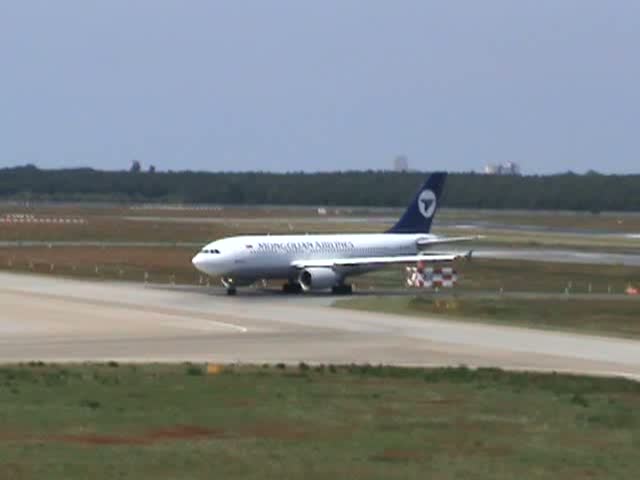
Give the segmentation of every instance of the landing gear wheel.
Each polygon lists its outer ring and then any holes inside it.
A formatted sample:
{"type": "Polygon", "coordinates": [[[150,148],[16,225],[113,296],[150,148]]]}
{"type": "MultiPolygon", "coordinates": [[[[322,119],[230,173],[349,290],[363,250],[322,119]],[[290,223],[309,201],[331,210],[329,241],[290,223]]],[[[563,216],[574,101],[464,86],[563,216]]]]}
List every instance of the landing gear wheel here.
{"type": "Polygon", "coordinates": [[[235,287],[230,287],[228,288],[227,289],[227,295],[232,296],[236,295],[237,291],[235,287]]]}
{"type": "Polygon", "coordinates": [[[288,283],[283,284],[282,289],[283,293],[297,294],[302,292],[302,287],[299,283],[295,282],[295,283],[288,282],[288,283]]]}
{"type": "Polygon", "coordinates": [[[332,292],[333,294],[342,295],[350,295],[353,293],[353,289],[351,284],[341,284],[343,285],[339,285],[332,287],[332,292]]]}

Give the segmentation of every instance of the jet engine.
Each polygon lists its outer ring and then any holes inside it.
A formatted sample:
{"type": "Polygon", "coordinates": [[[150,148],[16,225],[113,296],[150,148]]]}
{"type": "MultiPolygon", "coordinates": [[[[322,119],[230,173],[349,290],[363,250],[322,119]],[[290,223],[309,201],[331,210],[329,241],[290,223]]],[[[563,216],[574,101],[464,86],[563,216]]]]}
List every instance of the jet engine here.
{"type": "Polygon", "coordinates": [[[303,270],[300,272],[298,280],[304,291],[328,289],[336,285],[340,282],[340,276],[335,271],[330,268],[322,267],[312,267],[303,270]]]}

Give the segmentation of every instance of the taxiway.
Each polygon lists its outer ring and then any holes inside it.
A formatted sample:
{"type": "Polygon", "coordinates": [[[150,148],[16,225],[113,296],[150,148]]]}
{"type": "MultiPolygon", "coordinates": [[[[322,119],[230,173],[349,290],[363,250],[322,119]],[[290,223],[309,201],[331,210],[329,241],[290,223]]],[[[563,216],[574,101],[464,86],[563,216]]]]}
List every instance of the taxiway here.
{"type": "Polygon", "coordinates": [[[250,290],[233,298],[226,297],[223,290],[194,287],[157,287],[123,282],[85,281],[24,274],[0,273],[0,362],[22,362],[35,360],[65,362],[101,361],[168,362],[193,361],[259,363],[267,362],[360,363],[433,366],[446,365],[492,366],[513,369],[553,370],[640,378],[640,341],[426,318],[419,318],[345,310],[330,307],[334,298],[327,295],[289,297],[275,293],[250,290]]]}

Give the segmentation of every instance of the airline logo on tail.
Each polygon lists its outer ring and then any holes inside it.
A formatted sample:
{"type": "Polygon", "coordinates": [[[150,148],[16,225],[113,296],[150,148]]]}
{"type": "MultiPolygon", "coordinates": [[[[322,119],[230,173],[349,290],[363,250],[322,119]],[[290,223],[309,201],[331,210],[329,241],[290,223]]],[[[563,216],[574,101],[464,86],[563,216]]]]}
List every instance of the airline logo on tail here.
{"type": "Polygon", "coordinates": [[[420,194],[418,198],[418,204],[419,210],[423,217],[428,219],[432,217],[435,211],[437,203],[436,196],[432,190],[423,190],[420,194]]]}
{"type": "Polygon", "coordinates": [[[436,215],[447,174],[444,172],[435,172],[428,177],[425,182],[415,195],[412,201],[400,219],[388,232],[391,233],[414,234],[419,233],[429,233],[432,222],[436,215]]]}

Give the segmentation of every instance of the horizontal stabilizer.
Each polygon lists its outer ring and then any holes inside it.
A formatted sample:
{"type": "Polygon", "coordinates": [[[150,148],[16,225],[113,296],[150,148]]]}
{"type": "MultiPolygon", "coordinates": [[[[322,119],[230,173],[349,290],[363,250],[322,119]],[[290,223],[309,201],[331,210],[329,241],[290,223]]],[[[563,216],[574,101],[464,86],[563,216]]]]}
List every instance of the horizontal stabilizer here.
{"type": "Polygon", "coordinates": [[[479,240],[485,238],[485,237],[481,235],[475,236],[448,237],[435,237],[419,239],[415,242],[419,246],[427,246],[452,243],[472,241],[479,240]]]}

